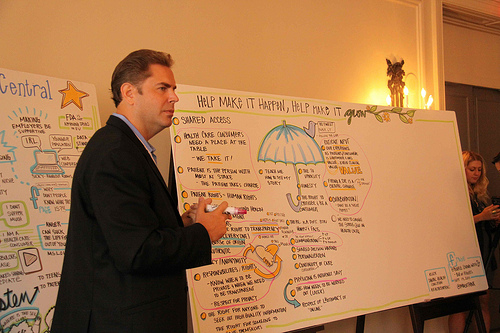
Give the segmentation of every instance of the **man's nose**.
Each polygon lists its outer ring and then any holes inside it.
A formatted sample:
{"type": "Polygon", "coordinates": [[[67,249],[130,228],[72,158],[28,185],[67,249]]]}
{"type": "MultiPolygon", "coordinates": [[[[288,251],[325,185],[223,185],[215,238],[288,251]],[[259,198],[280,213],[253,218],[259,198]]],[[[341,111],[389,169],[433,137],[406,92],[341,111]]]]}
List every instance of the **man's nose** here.
{"type": "Polygon", "coordinates": [[[179,101],[179,98],[175,92],[173,92],[170,94],[169,101],[171,103],[175,103],[179,101]]]}

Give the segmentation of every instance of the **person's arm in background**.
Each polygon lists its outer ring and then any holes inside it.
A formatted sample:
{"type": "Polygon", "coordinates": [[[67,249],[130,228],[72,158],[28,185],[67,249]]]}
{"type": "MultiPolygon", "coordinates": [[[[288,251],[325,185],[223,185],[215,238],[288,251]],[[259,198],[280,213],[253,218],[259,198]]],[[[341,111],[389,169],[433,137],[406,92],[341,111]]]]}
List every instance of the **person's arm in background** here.
{"type": "Polygon", "coordinates": [[[499,208],[500,206],[496,205],[491,205],[487,207],[480,213],[475,215],[474,216],[474,222],[477,223],[481,221],[490,220],[495,220],[497,225],[498,224],[500,223],[500,212],[499,208]]]}

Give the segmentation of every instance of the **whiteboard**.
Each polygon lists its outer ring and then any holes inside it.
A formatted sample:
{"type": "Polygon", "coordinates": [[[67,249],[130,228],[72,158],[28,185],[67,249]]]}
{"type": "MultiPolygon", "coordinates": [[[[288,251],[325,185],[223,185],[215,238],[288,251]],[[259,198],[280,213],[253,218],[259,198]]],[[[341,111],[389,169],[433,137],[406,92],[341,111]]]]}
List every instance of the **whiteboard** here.
{"type": "Polygon", "coordinates": [[[80,154],[95,131],[100,127],[95,87],[91,84],[10,70],[0,68],[0,284],[0,326],[2,332],[50,332],[65,246],[67,225],[71,200],[70,195],[73,172],[80,154]]]}
{"type": "Polygon", "coordinates": [[[235,216],[227,224],[227,234],[212,246],[213,264],[187,271],[194,332],[283,332],[433,299],[488,289],[476,237],[469,201],[455,116],[454,112],[421,110],[328,101],[181,85],[171,133],[180,212],[182,212],[200,196],[209,197],[216,203],[226,200],[230,205],[246,209],[249,213],[235,216]]]}

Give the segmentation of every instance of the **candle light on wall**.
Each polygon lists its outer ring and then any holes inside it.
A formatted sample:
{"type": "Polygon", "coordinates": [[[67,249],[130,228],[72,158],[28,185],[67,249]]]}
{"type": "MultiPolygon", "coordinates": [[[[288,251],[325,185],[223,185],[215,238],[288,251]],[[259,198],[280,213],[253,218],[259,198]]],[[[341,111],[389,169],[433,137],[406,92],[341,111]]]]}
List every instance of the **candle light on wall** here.
{"type": "Polygon", "coordinates": [[[386,100],[387,105],[390,106],[392,102],[391,96],[389,95],[387,95],[386,100]]]}
{"type": "Polygon", "coordinates": [[[406,106],[408,109],[409,105],[409,91],[406,85],[404,88],[404,94],[406,101],[406,106]]]}
{"type": "Polygon", "coordinates": [[[424,109],[429,109],[433,102],[433,98],[430,94],[426,103],[425,96],[426,98],[426,92],[424,88],[422,88],[421,93],[421,95],[423,99],[424,109]]]}
{"type": "Polygon", "coordinates": [[[432,95],[429,95],[429,96],[428,100],[426,104],[426,107],[428,110],[433,102],[433,98],[432,95]]]}

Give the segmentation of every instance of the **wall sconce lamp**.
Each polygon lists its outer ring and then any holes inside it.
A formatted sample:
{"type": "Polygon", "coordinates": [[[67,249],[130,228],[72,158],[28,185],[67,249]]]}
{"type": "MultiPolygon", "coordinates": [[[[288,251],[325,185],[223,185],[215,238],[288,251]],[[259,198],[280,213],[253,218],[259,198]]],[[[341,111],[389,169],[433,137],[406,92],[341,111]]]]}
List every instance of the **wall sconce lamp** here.
{"type": "MultiPolygon", "coordinates": [[[[391,106],[404,107],[404,103],[405,93],[404,89],[405,87],[405,82],[403,82],[403,78],[405,74],[404,70],[402,68],[404,64],[404,60],[402,60],[393,64],[389,59],[386,59],[387,65],[387,74],[390,78],[388,81],[388,87],[390,91],[390,96],[391,106]]],[[[388,97],[387,102],[390,101],[388,97]]]]}
{"type": "MultiPolygon", "coordinates": [[[[387,74],[390,78],[388,81],[388,87],[390,91],[390,95],[388,95],[386,99],[387,105],[395,107],[409,107],[409,90],[404,81],[405,72],[402,68],[404,64],[404,60],[397,62],[392,63],[389,59],[386,59],[387,65],[387,74]],[[406,98],[406,103],[404,102],[406,98]]],[[[422,87],[421,94],[423,101],[424,109],[429,109],[433,102],[433,98],[430,94],[426,102],[426,91],[422,87]]],[[[407,75],[415,75],[411,73],[407,75]]]]}

